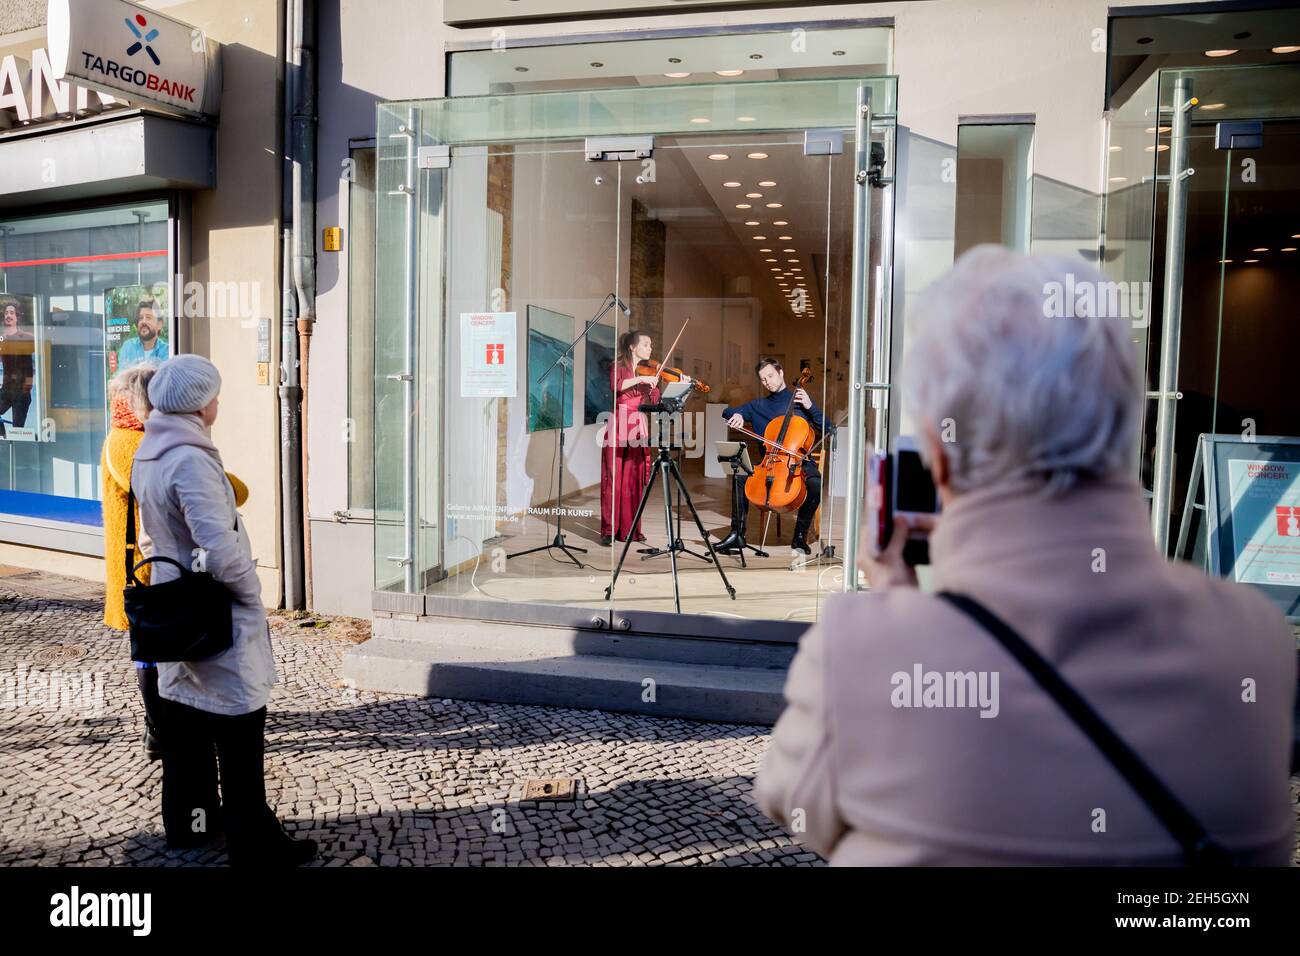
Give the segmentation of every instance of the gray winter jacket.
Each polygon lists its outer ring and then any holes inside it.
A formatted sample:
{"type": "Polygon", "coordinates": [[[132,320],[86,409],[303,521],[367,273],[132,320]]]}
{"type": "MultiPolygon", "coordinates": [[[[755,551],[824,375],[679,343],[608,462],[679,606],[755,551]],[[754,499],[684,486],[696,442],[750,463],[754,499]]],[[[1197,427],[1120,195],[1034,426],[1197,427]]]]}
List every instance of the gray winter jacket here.
{"type": "MultiPolygon", "coordinates": [[[[164,698],[216,714],[241,715],[264,708],[276,676],[268,626],[250,545],[218,452],[198,414],[168,414],[155,410],[145,423],[145,435],[136,454],[131,480],[142,524],[150,540],[141,546],[146,556],[166,556],[195,569],[198,549],[202,549],[203,568],[229,589],[234,599],[232,610],[234,641],[230,649],[201,662],[159,663],[159,694],[164,698]]],[[[176,579],[180,572],[168,563],[151,564],[154,584],[176,579]]]]}

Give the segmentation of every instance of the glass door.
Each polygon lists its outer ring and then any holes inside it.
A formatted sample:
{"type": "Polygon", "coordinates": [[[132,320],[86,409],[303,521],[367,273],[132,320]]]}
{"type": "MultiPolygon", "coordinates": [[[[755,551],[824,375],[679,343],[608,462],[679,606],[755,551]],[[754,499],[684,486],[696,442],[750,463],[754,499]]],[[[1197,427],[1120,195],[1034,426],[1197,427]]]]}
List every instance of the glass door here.
{"type": "Polygon", "coordinates": [[[1157,280],[1148,369],[1152,389],[1142,451],[1144,468],[1152,477],[1154,533],[1161,548],[1189,557],[1178,520],[1187,510],[1198,435],[1205,433],[1257,436],[1300,434],[1289,359],[1300,345],[1290,318],[1300,275],[1300,188],[1300,67],[1276,66],[1164,71],[1160,76],[1160,118],[1150,146],[1156,157],[1159,188],[1156,198],[1153,273],[1157,280]]]}
{"type": "Polygon", "coordinates": [[[888,243],[880,222],[892,199],[893,81],[887,78],[527,94],[384,105],[380,109],[379,250],[393,255],[377,293],[376,398],[377,590],[423,597],[429,613],[661,633],[753,634],[752,621],[792,637],[815,618],[825,595],[855,585],[842,571],[855,546],[864,450],[872,407],[868,367],[889,367],[873,349],[887,349],[888,243]],[[738,490],[744,443],[750,466],[762,462],[762,441],[726,423],[735,414],[757,435],[796,397],[792,386],[805,368],[809,379],[795,406],[817,433],[800,475],[805,504],[776,511],[755,508],[738,490]],[[680,407],[664,405],[668,381],[679,374],[695,382],[680,407]],[[661,375],[640,364],[646,359],[675,371],[661,375]],[[876,129],[863,105],[879,110],[876,129]]]}

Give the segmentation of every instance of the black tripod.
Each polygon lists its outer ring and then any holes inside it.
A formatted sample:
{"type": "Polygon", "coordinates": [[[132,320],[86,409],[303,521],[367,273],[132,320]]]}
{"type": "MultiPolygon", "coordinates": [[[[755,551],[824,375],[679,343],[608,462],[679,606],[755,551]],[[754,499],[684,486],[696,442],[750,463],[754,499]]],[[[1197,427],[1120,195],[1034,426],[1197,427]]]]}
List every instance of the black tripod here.
{"type": "MultiPolygon", "coordinates": [[[[566,389],[567,375],[562,371],[560,378],[561,384],[559,410],[558,466],[556,508],[556,531],[552,540],[544,545],[506,555],[506,560],[552,549],[560,549],[579,569],[585,565],[573,553],[587,553],[588,549],[567,545],[562,530],[563,504],[563,476],[565,464],[565,435],[566,389]]],[[[623,310],[626,315],[630,315],[630,309],[623,305],[616,293],[611,292],[606,297],[600,310],[587,322],[582,331],[561,353],[556,360],[537,380],[539,384],[557,368],[563,367],[566,371],[572,360],[571,355],[574,348],[609,311],[617,306],[623,310]]]]}
{"type": "MultiPolygon", "coordinates": [[[[675,446],[663,443],[661,426],[659,437],[658,455],[654,469],[642,495],[631,524],[632,529],[638,526],[656,481],[661,480],[663,485],[665,526],[668,538],[673,540],[674,530],[670,481],[674,484],[685,502],[698,529],[709,550],[709,555],[731,599],[736,600],[736,590],[729,582],[716,556],[711,540],[701,521],[672,454],[675,446]]],[[[632,541],[633,535],[629,534],[613,572],[610,584],[605,591],[606,601],[611,600],[620,573],[632,541]]],[[[676,548],[662,549],[669,554],[673,581],[675,611],[681,614],[681,607],[676,548]]],[[[670,401],[656,405],[641,405],[638,410],[645,413],[674,413],[681,410],[681,402],[670,401]]]]}
{"type": "MultiPolygon", "coordinates": [[[[713,561],[713,557],[693,550],[686,546],[681,536],[682,517],[681,512],[681,495],[682,485],[677,485],[674,508],[676,512],[675,529],[670,528],[670,542],[667,548],[648,548],[640,551],[642,561],[661,556],[673,552],[688,554],[707,562],[713,561]]],[[[661,448],[665,446],[663,435],[664,416],[656,416],[657,444],[661,448]]],[[[673,451],[680,451],[680,446],[670,443],[666,446],[673,451]]],[[[706,544],[709,540],[706,532],[705,536],[706,544]]],[[[674,468],[679,468],[675,459],[674,468]]]]}

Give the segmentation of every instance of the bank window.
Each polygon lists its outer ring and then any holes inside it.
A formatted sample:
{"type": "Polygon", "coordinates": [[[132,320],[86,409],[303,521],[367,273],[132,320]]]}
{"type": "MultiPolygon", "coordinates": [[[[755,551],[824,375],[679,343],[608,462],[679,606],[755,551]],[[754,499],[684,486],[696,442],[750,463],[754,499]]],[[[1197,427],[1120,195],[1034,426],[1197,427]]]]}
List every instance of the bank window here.
{"type": "Polygon", "coordinates": [[[375,176],[375,147],[352,148],[348,189],[348,234],[345,238],[349,284],[349,372],[348,415],[350,428],[348,494],[348,511],[370,512],[374,506],[373,437],[374,383],[374,348],[375,176]]]}
{"type": "Polygon", "coordinates": [[[84,526],[101,525],[100,454],[107,428],[106,383],[117,370],[135,362],[167,359],[170,353],[169,210],[165,200],[0,220],[0,428],[0,533],[7,515],[84,526]]]}
{"type": "Polygon", "coordinates": [[[1035,125],[1031,122],[983,122],[972,120],[959,124],[958,136],[954,255],[959,256],[971,247],[984,243],[999,244],[1021,252],[1028,252],[1030,247],[1032,200],[1032,145],[1035,125]]]}

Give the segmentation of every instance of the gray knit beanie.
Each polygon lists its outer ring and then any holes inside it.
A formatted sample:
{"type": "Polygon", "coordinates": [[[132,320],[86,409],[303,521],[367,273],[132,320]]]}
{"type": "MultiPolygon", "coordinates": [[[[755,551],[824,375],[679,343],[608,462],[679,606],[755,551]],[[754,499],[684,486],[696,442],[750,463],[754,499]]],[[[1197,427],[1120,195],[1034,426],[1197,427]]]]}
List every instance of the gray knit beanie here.
{"type": "Polygon", "coordinates": [[[160,364],[148,387],[149,399],[154,408],[164,413],[196,413],[208,405],[220,392],[221,380],[218,370],[212,362],[201,356],[193,354],[181,354],[160,364]]]}

